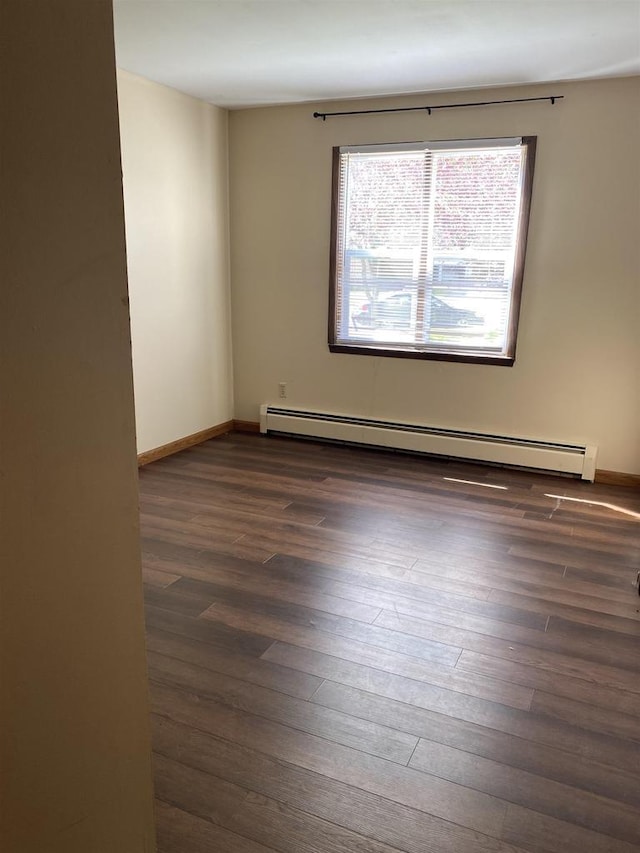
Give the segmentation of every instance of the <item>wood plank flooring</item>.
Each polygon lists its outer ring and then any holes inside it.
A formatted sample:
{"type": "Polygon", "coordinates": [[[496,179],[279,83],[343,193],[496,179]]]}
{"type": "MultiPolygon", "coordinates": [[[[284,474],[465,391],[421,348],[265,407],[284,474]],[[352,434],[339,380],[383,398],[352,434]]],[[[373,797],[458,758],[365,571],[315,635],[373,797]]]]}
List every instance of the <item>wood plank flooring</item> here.
{"type": "Polygon", "coordinates": [[[139,477],[159,853],[629,853],[640,850],[640,599],[632,585],[640,564],[640,494],[632,489],[588,484],[565,478],[256,435],[231,434],[146,466],[139,477]]]}

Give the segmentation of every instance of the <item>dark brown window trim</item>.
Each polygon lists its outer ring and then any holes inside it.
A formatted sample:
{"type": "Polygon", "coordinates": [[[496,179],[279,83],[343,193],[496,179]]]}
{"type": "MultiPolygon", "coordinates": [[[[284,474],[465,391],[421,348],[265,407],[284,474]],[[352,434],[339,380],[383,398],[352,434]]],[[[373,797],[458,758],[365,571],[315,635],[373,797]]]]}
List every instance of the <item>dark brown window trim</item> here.
{"type": "Polygon", "coordinates": [[[357,344],[336,344],[337,312],[336,285],[338,275],[337,238],[339,175],[340,167],[340,145],[332,148],[332,188],[331,211],[328,337],[329,350],[333,353],[455,362],[509,367],[514,365],[521,303],[524,266],[529,225],[537,140],[537,136],[524,136],[521,143],[526,149],[526,155],[519,237],[514,267],[512,291],[512,307],[507,334],[509,345],[507,353],[503,355],[489,355],[449,351],[443,352],[434,350],[390,348],[357,344]]]}
{"type": "Polygon", "coordinates": [[[521,212],[521,221],[519,227],[519,236],[515,261],[512,294],[512,308],[510,322],[507,334],[511,345],[511,353],[515,361],[515,352],[520,313],[525,259],[528,236],[537,141],[537,136],[522,137],[522,143],[527,152],[523,187],[523,202],[521,212]]]}

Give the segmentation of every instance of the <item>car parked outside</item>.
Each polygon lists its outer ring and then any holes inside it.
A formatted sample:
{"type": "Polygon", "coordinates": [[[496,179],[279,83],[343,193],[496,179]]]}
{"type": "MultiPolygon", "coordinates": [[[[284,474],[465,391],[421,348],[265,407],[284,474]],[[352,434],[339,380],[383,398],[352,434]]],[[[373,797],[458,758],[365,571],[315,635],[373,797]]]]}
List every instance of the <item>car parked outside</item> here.
{"type": "MultiPolygon", "coordinates": [[[[415,291],[401,291],[396,293],[381,294],[376,302],[368,301],[364,302],[359,310],[352,313],[352,322],[356,328],[411,328],[414,321],[414,310],[413,303],[416,297],[415,291]]],[[[431,304],[430,327],[438,328],[465,327],[483,325],[485,318],[471,310],[453,306],[432,294],[431,304]]]]}

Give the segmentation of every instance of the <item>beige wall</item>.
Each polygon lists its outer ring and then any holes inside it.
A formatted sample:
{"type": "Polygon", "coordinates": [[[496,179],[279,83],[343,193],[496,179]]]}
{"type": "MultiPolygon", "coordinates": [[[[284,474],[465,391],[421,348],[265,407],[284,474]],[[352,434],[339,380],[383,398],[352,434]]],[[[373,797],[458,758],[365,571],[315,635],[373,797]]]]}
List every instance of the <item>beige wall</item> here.
{"type": "Polygon", "coordinates": [[[228,266],[227,111],[125,72],[118,72],[118,82],[125,205],[138,452],[144,452],[233,418],[229,278],[228,266]]]}
{"type": "Polygon", "coordinates": [[[232,280],[236,418],[257,420],[259,403],[277,400],[277,382],[287,380],[289,404],[368,416],[393,418],[440,426],[598,444],[598,468],[640,473],[640,343],[639,78],[590,82],[322,105],[322,109],[348,109],[564,94],[566,99],[556,104],[514,105],[452,111],[338,118],[323,122],[312,119],[313,105],[250,109],[230,113],[232,280]],[[330,354],[327,347],[331,150],[334,145],[378,142],[537,134],[538,149],[517,358],[514,368],[330,354]]]}
{"type": "Polygon", "coordinates": [[[0,387],[1,391],[0,518],[0,591],[2,750],[0,761],[3,795],[0,847],[6,853],[144,853],[154,849],[149,729],[138,536],[134,424],[111,4],[109,0],[59,0],[39,3],[3,0],[0,61],[1,221],[0,387]]]}

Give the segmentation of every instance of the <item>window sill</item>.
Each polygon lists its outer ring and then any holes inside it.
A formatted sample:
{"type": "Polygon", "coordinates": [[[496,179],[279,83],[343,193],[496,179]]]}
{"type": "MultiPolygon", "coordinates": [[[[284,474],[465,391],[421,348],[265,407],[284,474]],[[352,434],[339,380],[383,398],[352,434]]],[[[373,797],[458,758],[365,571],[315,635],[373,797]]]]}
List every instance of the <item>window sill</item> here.
{"type": "Polygon", "coordinates": [[[357,355],[440,361],[512,367],[515,361],[515,356],[497,355],[480,353],[430,351],[407,348],[386,348],[378,346],[370,346],[343,344],[335,344],[329,343],[329,352],[357,355]]]}

